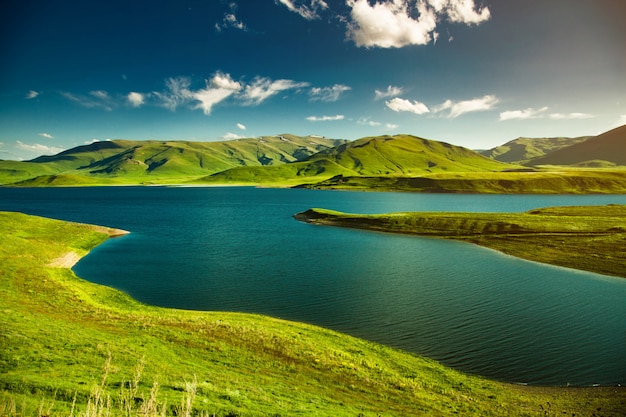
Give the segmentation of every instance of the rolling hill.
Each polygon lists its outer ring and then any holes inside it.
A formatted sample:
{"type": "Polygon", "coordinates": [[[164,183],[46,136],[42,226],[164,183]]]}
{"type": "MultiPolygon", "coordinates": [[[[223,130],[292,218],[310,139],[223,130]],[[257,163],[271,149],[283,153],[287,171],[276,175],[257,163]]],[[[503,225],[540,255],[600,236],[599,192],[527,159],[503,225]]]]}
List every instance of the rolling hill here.
{"type": "Polygon", "coordinates": [[[626,125],[623,125],[582,142],[554,151],[542,157],[536,158],[528,162],[529,165],[571,165],[583,167],[608,167],[617,165],[622,166],[626,166],[626,125]]]}
{"type": "Polygon", "coordinates": [[[59,182],[65,185],[75,180],[79,184],[104,183],[140,183],[189,179],[218,172],[238,166],[273,166],[302,160],[322,150],[344,143],[345,141],[313,136],[303,137],[285,134],[284,135],[216,142],[162,141],[138,141],[118,140],[99,142],[70,149],[53,156],[43,156],[26,162],[8,161],[0,161],[0,184],[8,184],[22,182],[21,185],[54,185],[59,182]]]}
{"type": "Polygon", "coordinates": [[[536,138],[521,137],[510,141],[504,144],[491,149],[478,152],[483,155],[502,162],[515,163],[524,163],[536,158],[542,157],[549,153],[584,141],[590,138],[590,136],[572,138],[564,137],[536,138]]]}
{"type": "Polygon", "coordinates": [[[302,161],[277,167],[244,167],[231,169],[199,179],[198,182],[219,183],[259,183],[263,182],[288,183],[295,178],[300,182],[318,182],[338,175],[347,176],[411,176],[442,172],[470,172],[499,171],[514,168],[514,166],[490,159],[468,149],[442,142],[406,135],[363,138],[321,151],[302,161]]]}

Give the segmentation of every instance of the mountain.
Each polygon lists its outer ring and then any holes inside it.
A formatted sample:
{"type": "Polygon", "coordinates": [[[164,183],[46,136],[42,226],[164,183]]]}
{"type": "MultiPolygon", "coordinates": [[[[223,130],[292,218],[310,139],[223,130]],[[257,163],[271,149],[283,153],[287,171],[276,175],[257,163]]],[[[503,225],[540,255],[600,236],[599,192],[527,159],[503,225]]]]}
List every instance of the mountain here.
{"type": "Polygon", "coordinates": [[[320,151],[345,143],[346,141],[313,136],[302,137],[288,134],[216,142],[162,141],[140,141],[118,140],[99,142],[70,149],[53,156],[43,156],[26,162],[8,161],[0,161],[0,183],[6,184],[26,180],[40,184],[66,183],[82,176],[88,179],[78,183],[93,183],[95,179],[105,183],[123,180],[137,183],[207,175],[240,166],[267,166],[280,165],[305,159],[320,151]],[[34,179],[43,176],[38,181],[34,179]]]}
{"type": "Polygon", "coordinates": [[[524,163],[535,158],[541,157],[556,150],[582,142],[590,138],[590,136],[571,138],[563,137],[539,138],[533,138],[521,137],[510,141],[504,144],[488,150],[480,151],[481,154],[488,157],[499,161],[511,163],[524,163]]]}
{"type": "Polygon", "coordinates": [[[348,176],[411,176],[439,172],[461,172],[500,171],[515,168],[508,164],[493,160],[468,149],[442,142],[406,135],[395,135],[363,138],[321,151],[302,161],[277,167],[244,167],[231,169],[199,179],[198,182],[225,183],[273,182],[284,182],[296,178],[301,182],[307,178],[311,181],[321,181],[337,175],[348,176]]]}
{"type": "Polygon", "coordinates": [[[626,166],[626,125],[623,125],[582,142],[560,149],[538,158],[532,160],[527,164],[538,165],[571,165],[591,167],[608,167],[617,165],[626,166]]]}

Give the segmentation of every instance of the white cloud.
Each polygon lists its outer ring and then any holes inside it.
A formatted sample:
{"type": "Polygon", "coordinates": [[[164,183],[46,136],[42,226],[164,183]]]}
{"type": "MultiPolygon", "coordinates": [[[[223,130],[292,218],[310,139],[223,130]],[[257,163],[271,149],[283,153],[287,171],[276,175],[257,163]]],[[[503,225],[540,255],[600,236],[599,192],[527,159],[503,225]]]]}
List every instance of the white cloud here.
{"type": "Polygon", "coordinates": [[[236,126],[241,130],[246,130],[247,127],[244,125],[240,123],[237,123],[236,126]]]}
{"type": "Polygon", "coordinates": [[[305,119],[312,122],[329,121],[335,121],[342,120],[346,117],[343,115],[336,115],[334,116],[320,116],[322,117],[314,116],[310,116],[305,119]]]}
{"type": "Polygon", "coordinates": [[[547,107],[543,107],[538,109],[530,108],[519,110],[505,111],[500,113],[499,121],[514,120],[522,120],[542,117],[542,113],[549,109],[547,107]]]}
{"type": "Polygon", "coordinates": [[[87,108],[100,108],[110,112],[115,104],[111,98],[106,91],[100,90],[96,90],[90,92],[88,96],[81,95],[77,95],[67,92],[61,92],[60,94],[67,99],[87,108]]]}
{"type": "Polygon", "coordinates": [[[554,113],[547,116],[551,119],[556,120],[564,120],[581,119],[585,119],[594,118],[595,116],[591,114],[585,113],[578,113],[574,112],[576,113],[554,113]]]}
{"type": "Polygon", "coordinates": [[[273,81],[266,77],[256,77],[251,84],[247,85],[241,97],[242,97],[246,105],[257,105],[269,98],[285,90],[306,87],[310,84],[309,83],[303,82],[297,82],[290,80],[282,79],[273,81]]]}
{"type": "Polygon", "coordinates": [[[153,92],[152,94],[160,101],[160,105],[172,111],[174,111],[181,105],[187,102],[193,98],[193,94],[189,88],[191,83],[190,79],[187,77],[172,77],[165,80],[166,87],[166,91],[162,92],[153,92]]]}
{"type": "Polygon", "coordinates": [[[134,107],[138,107],[142,106],[145,102],[145,95],[141,93],[135,92],[131,92],[126,96],[127,100],[133,108],[134,107]]]}
{"type": "Polygon", "coordinates": [[[439,19],[446,17],[451,23],[462,23],[468,25],[479,24],[490,19],[491,15],[490,10],[486,7],[477,8],[473,0],[376,0],[372,6],[370,0],[346,0],[346,4],[350,9],[350,14],[347,20],[347,38],[355,42],[356,46],[363,47],[399,48],[409,45],[423,45],[437,41],[439,34],[436,30],[439,19]]]}
{"type": "Polygon", "coordinates": [[[412,17],[413,13],[409,8],[411,2],[407,0],[393,0],[380,3],[376,2],[373,6],[366,0],[347,0],[347,5],[351,8],[350,15],[351,20],[348,25],[347,37],[354,41],[357,46],[372,47],[397,48],[409,45],[425,45],[431,41],[431,33],[436,27],[437,18],[433,9],[429,7],[421,0],[416,5],[419,16],[417,20],[412,17]]]}
{"type": "Polygon", "coordinates": [[[96,91],[91,91],[89,94],[92,96],[101,100],[106,100],[104,101],[110,100],[110,96],[109,96],[108,92],[107,92],[103,90],[94,90],[96,91]]]}
{"type": "Polygon", "coordinates": [[[274,0],[285,6],[291,11],[296,13],[308,20],[320,19],[319,11],[329,8],[327,4],[324,0],[309,0],[308,2],[303,0],[274,0]]]}
{"type": "Polygon", "coordinates": [[[33,99],[39,96],[40,94],[41,93],[33,90],[30,90],[26,95],[25,99],[33,99]]]}
{"type": "Polygon", "coordinates": [[[387,123],[385,126],[388,128],[386,129],[394,130],[398,128],[400,126],[396,124],[387,123]]]}
{"type": "Polygon", "coordinates": [[[358,124],[365,125],[369,126],[374,127],[380,126],[382,124],[379,122],[373,121],[366,117],[363,117],[358,120],[357,121],[358,124]]]}
{"type": "Polygon", "coordinates": [[[49,139],[53,139],[54,138],[53,135],[52,135],[48,133],[39,133],[39,136],[49,139]]]}
{"type": "Polygon", "coordinates": [[[210,115],[213,106],[239,91],[240,91],[242,87],[240,83],[233,80],[229,74],[220,73],[216,73],[211,80],[208,80],[206,88],[191,93],[191,97],[200,102],[193,107],[195,109],[202,109],[205,115],[210,115]]]}
{"type": "Polygon", "coordinates": [[[466,113],[480,111],[484,111],[492,109],[500,100],[494,95],[486,95],[483,97],[470,100],[460,101],[454,102],[450,100],[447,100],[440,105],[434,108],[434,112],[439,112],[450,109],[448,117],[455,118],[466,113]]]}
{"type": "Polygon", "coordinates": [[[311,89],[309,93],[311,100],[314,101],[335,102],[339,99],[340,95],[347,91],[351,90],[351,87],[341,84],[336,84],[331,87],[325,87],[321,88],[317,87],[311,89]]]}
{"type": "Polygon", "coordinates": [[[417,101],[412,101],[396,97],[391,100],[386,101],[385,103],[387,107],[396,112],[410,112],[419,115],[431,112],[424,103],[417,101]]]}
{"type": "Polygon", "coordinates": [[[247,25],[238,19],[234,13],[226,13],[223,18],[221,23],[216,23],[215,28],[219,31],[223,30],[221,29],[233,28],[244,31],[244,32],[248,31],[247,25]]]}
{"type": "Polygon", "coordinates": [[[375,92],[375,100],[380,100],[385,98],[396,97],[400,96],[403,92],[403,88],[395,86],[389,85],[385,91],[376,89],[375,92]]]}
{"type": "Polygon", "coordinates": [[[445,12],[448,16],[448,20],[455,23],[476,24],[489,20],[491,16],[490,11],[487,7],[482,7],[477,10],[473,0],[428,0],[428,3],[433,7],[436,12],[441,14],[445,12]]]}
{"type": "Polygon", "coordinates": [[[40,155],[44,154],[51,155],[59,153],[63,151],[63,148],[54,147],[41,144],[27,144],[20,141],[16,141],[16,146],[20,149],[39,154],[40,155]]]}
{"type": "Polygon", "coordinates": [[[229,132],[222,136],[223,141],[224,140],[231,140],[242,139],[245,137],[234,133],[229,132]]]}

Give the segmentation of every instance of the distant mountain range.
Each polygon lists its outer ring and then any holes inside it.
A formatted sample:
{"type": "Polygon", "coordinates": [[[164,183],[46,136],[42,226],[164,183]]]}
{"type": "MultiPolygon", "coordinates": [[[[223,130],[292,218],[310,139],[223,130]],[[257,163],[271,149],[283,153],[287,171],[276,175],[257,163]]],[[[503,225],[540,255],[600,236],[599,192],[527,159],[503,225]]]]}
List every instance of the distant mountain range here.
{"type": "MultiPolygon", "coordinates": [[[[28,161],[0,161],[0,184],[25,186],[201,183],[206,184],[269,184],[290,186],[308,184],[334,186],[350,184],[347,178],[370,178],[364,183],[373,184],[376,178],[388,178],[380,183],[411,184],[416,181],[401,181],[388,179],[427,177],[458,181],[460,173],[485,183],[485,173],[498,173],[546,170],[545,166],[560,165],[599,168],[626,166],[626,125],[594,137],[564,138],[520,138],[490,150],[479,153],[459,146],[409,135],[369,137],[351,141],[313,136],[280,135],[216,142],[162,141],[140,141],[118,140],[99,142],[74,148],[52,156],[44,156],[28,161]]],[[[441,183],[437,183],[428,189],[437,190],[441,183]]],[[[498,187],[505,189],[507,183],[502,181],[498,187]]],[[[595,182],[594,187],[602,187],[595,182]]]]}
{"type": "Polygon", "coordinates": [[[239,166],[269,166],[290,163],[305,159],[317,152],[340,145],[348,141],[314,136],[303,137],[287,134],[281,135],[216,142],[164,141],[139,141],[117,140],[99,142],[70,149],[53,156],[42,156],[27,162],[9,161],[0,161],[0,183],[6,184],[27,181],[22,185],[63,185],[79,181],[78,184],[101,183],[105,184],[122,182],[131,183],[170,182],[179,178],[185,180],[215,173],[239,166]]]}
{"type": "Polygon", "coordinates": [[[597,167],[626,166],[626,124],[596,136],[588,136],[572,138],[557,137],[553,138],[519,138],[492,149],[479,152],[484,155],[503,162],[522,164],[528,166],[554,165],[582,167],[597,167]]]}
{"type": "Polygon", "coordinates": [[[535,138],[521,137],[510,141],[504,144],[488,150],[479,151],[481,154],[493,159],[508,163],[523,164],[528,163],[536,158],[542,157],[549,153],[584,141],[592,137],[590,136],[583,136],[574,138],[562,137],[540,138],[535,138]]]}

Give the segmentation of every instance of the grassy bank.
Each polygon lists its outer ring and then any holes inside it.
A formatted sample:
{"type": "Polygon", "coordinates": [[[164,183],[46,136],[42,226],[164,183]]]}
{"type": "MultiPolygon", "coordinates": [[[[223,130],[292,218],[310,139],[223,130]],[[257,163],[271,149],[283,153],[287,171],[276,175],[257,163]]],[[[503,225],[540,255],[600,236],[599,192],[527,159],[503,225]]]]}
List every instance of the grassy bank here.
{"type": "Polygon", "coordinates": [[[468,241],[525,259],[561,266],[622,277],[626,277],[626,206],[620,205],[606,206],[558,207],[533,210],[525,213],[396,213],[376,215],[349,214],[320,209],[312,209],[296,215],[297,219],[311,223],[364,229],[387,232],[412,234],[468,241]]]}
{"type": "Polygon", "coordinates": [[[451,172],[431,174],[425,173],[419,176],[337,176],[323,181],[301,186],[305,188],[347,190],[420,192],[443,193],[486,193],[549,194],[626,194],[626,169],[578,169],[559,167],[546,167],[545,169],[513,172],[451,172]]]}
{"type": "Polygon", "coordinates": [[[263,416],[271,415],[384,416],[442,415],[519,416],[570,415],[583,416],[624,415],[626,390],[619,387],[589,388],[544,388],[509,385],[457,372],[433,361],[314,326],[250,314],[183,311],[146,306],[115,290],[87,282],[75,276],[62,260],[82,256],[109,237],[111,230],[12,213],[0,213],[0,312],[0,416],[220,415],[263,416]]]}

